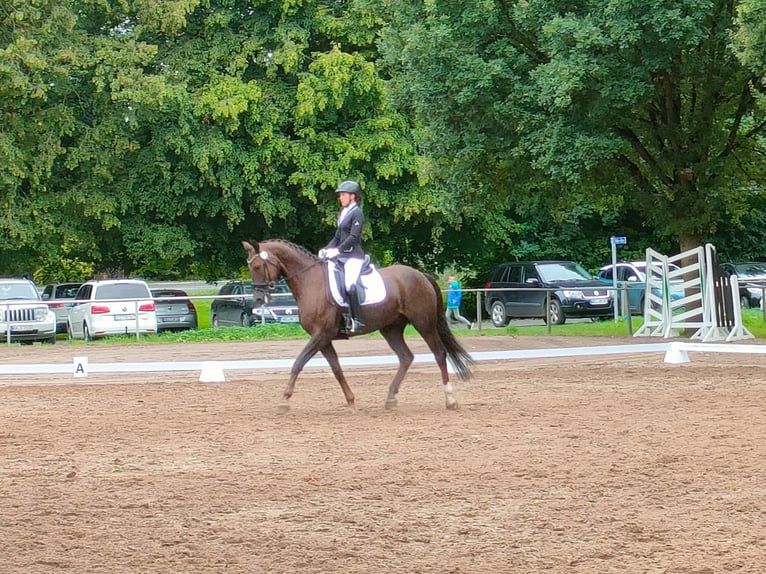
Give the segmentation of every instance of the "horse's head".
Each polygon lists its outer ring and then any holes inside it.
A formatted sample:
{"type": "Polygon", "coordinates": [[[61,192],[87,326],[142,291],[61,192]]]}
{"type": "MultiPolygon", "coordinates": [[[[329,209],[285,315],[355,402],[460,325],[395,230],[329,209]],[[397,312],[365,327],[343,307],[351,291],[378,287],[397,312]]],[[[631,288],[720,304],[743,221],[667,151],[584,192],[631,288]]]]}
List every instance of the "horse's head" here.
{"type": "Polygon", "coordinates": [[[252,241],[242,241],[242,245],[247,253],[247,262],[253,289],[253,300],[255,305],[262,305],[265,301],[268,293],[273,289],[281,274],[281,270],[278,264],[266,250],[262,250],[258,242],[252,241]]]}

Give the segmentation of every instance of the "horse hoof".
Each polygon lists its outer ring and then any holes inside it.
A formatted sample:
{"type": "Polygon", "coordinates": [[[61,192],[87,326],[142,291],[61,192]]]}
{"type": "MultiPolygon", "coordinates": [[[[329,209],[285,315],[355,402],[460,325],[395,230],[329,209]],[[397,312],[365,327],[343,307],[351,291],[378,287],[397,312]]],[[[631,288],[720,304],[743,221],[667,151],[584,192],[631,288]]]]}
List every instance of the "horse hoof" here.
{"type": "Polygon", "coordinates": [[[386,401],[385,405],[385,409],[388,410],[392,410],[396,409],[398,404],[397,399],[390,399],[386,401]]]}
{"type": "Polygon", "coordinates": [[[286,404],[282,404],[278,405],[277,409],[277,413],[281,415],[287,414],[288,413],[290,409],[290,405],[285,403],[286,404]]]}
{"type": "Polygon", "coordinates": [[[451,410],[453,411],[458,410],[459,406],[457,401],[453,399],[451,401],[447,401],[446,406],[447,410],[451,410]]]}

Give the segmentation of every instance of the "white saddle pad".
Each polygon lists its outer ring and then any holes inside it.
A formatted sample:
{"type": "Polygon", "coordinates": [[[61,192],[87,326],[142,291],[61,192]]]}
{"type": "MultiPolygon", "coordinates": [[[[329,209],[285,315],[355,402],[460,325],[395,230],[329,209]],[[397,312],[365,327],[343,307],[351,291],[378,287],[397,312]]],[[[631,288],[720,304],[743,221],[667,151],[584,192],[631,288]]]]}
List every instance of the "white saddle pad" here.
{"type": "MultiPolygon", "coordinates": [[[[385,299],[386,295],[385,285],[380,274],[374,265],[370,265],[372,272],[361,276],[361,282],[365,290],[365,299],[361,306],[379,303],[385,299]]],[[[336,303],[341,306],[346,306],[345,300],[339,292],[334,273],[336,263],[330,259],[328,262],[328,269],[329,285],[332,296],[336,303]]]]}

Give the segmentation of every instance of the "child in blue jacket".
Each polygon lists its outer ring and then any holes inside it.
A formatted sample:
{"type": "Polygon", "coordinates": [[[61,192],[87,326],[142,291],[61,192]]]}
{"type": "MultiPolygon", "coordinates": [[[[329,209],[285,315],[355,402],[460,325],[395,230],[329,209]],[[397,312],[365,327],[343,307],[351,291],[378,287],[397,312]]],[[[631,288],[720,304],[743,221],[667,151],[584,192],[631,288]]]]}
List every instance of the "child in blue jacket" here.
{"type": "Polygon", "coordinates": [[[449,324],[451,318],[466,325],[472,329],[474,325],[469,321],[460,314],[460,309],[462,297],[462,293],[459,282],[454,275],[451,275],[448,281],[446,317],[449,324]]]}

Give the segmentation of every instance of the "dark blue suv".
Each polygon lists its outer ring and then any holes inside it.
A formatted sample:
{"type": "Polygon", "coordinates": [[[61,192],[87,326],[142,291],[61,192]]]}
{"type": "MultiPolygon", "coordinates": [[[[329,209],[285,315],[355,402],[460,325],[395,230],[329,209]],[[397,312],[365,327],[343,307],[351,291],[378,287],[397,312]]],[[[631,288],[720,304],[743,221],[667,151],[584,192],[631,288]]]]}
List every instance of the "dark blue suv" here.
{"type": "Polygon", "coordinates": [[[571,261],[530,261],[504,263],[498,266],[485,286],[485,309],[496,327],[506,326],[511,318],[541,318],[554,324],[563,324],[568,317],[608,318],[613,315],[613,299],[607,287],[595,279],[578,263],[571,261]],[[546,311],[546,294],[550,290],[550,307],[546,311]]]}

